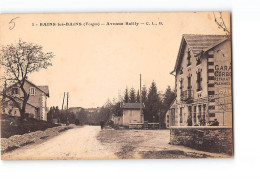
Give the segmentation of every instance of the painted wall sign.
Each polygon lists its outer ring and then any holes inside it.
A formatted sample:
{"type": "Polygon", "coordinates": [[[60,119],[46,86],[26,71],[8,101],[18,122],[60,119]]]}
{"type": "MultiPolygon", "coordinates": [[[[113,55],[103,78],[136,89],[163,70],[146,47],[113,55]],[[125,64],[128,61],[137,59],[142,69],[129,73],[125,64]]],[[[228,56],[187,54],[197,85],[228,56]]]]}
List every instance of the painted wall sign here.
{"type": "Polygon", "coordinates": [[[214,71],[215,79],[215,85],[231,85],[231,80],[232,74],[231,70],[232,70],[231,64],[230,66],[223,65],[225,66],[219,65],[215,65],[215,73],[214,71]]]}

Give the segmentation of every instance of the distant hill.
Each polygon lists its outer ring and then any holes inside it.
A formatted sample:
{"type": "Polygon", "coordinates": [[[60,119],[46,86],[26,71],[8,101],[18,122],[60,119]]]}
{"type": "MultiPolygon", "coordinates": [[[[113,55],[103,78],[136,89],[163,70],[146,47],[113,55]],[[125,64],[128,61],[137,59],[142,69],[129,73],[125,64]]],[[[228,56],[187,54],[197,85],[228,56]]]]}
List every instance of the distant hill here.
{"type": "Polygon", "coordinates": [[[70,109],[69,107],[69,112],[77,113],[78,112],[83,109],[88,113],[90,113],[99,112],[100,110],[100,108],[99,107],[95,108],[90,108],[76,107],[71,107],[70,109]]]}

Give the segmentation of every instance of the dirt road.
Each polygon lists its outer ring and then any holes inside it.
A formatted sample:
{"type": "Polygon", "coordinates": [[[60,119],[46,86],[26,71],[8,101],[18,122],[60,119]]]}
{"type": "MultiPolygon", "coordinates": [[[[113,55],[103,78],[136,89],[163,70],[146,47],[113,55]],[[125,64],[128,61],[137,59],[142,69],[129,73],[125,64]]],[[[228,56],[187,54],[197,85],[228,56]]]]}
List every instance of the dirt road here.
{"type": "Polygon", "coordinates": [[[169,145],[169,130],[114,130],[106,129],[101,131],[99,126],[85,126],[83,127],[71,129],[59,135],[40,144],[32,144],[2,155],[2,159],[8,160],[21,159],[19,160],[42,159],[115,159],[145,159],[180,158],[216,158],[225,157],[229,158],[230,156],[223,154],[218,154],[200,151],[182,146],[169,145]]]}
{"type": "Polygon", "coordinates": [[[200,151],[183,146],[171,145],[169,144],[170,136],[170,130],[102,130],[98,135],[98,141],[99,139],[104,147],[105,145],[107,149],[114,152],[117,157],[123,159],[165,159],[188,158],[230,158],[231,156],[224,154],[212,153],[208,152],[200,151]]]}
{"type": "Polygon", "coordinates": [[[64,133],[45,142],[37,145],[30,145],[2,155],[2,159],[7,160],[12,160],[16,159],[21,160],[31,160],[36,159],[34,160],[40,159],[44,160],[51,159],[55,160],[64,159],[114,159],[118,158],[115,156],[113,151],[110,151],[97,140],[97,136],[100,131],[100,127],[96,126],[84,126],[84,127],[72,129],[68,131],[64,132],[64,133]]]}

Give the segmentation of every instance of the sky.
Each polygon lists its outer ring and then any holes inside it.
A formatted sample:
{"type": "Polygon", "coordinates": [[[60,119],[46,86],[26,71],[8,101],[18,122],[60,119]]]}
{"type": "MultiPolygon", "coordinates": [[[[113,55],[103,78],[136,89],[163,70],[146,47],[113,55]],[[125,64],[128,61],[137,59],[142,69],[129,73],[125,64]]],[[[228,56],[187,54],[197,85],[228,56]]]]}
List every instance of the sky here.
{"type": "MultiPolygon", "coordinates": [[[[109,99],[118,98],[119,94],[123,96],[126,88],[132,88],[139,89],[139,75],[142,74],[142,84],[149,88],[152,81],[156,82],[159,91],[164,92],[168,85],[174,88],[174,76],[168,74],[173,70],[179,49],[182,34],[225,34],[222,30],[218,28],[214,21],[214,17],[212,12],[195,13],[194,12],[184,13],[100,13],[56,14],[4,14],[0,15],[0,47],[12,43],[17,43],[20,39],[24,41],[38,44],[43,46],[43,52],[52,52],[56,55],[52,60],[52,66],[29,75],[29,80],[38,85],[49,85],[50,96],[48,100],[48,106],[57,106],[61,107],[64,92],[69,92],[69,107],[100,107],[109,99]],[[57,23],[67,23],[99,23],[104,25],[96,26],[57,26],[57,23]],[[40,23],[56,23],[56,26],[40,26],[40,23]],[[112,25],[106,25],[108,23],[124,23],[124,26],[112,25]],[[136,25],[125,25],[126,22],[132,23],[136,25]],[[161,21],[163,25],[158,25],[161,21]],[[157,25],[151,25],[152,22],[157,25]],[[150,25],[146,25],[147,21],[150,25]],[[15,19],[10,23],[13,18],[15,19]]],[[[229,13],[223,13],[224,21],[229,27],[229,13]]]]}

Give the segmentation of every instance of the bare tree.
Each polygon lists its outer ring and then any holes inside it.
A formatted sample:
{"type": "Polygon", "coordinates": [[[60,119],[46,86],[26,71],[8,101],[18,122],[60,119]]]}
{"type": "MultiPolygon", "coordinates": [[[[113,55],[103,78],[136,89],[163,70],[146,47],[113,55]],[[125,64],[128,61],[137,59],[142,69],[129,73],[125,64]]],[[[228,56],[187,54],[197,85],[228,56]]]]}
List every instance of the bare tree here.
{"type": "Polygon", "coordinates": [[[217,24],[218,28],[223,30],[225,32],[229,39],[230,37],[231,39],[231,34],[230,29],[228,29],[223,18],[221,10],[218,14],[215,14],[215,12],[213,12],[215,23],[217,24]]]}
{"type": "Polygon", "coordinates": [[[36,44],[24,42],[20,40],[17,44],[13,44],[4,46],[0,49],[1,55],[0,54],[1,65],[3,73],[3,79],[5,85],[1,91],[3,102],[6,98],[12,101],[15,106],[19,109],[21,119],[25,119],[25,113],[26,105],[29,99],[30,95],[24,88],[25,82],[29,74],[40,70],[41,69],[46,69],[47,67],[52,65],[51,60],[54,56],[53,52],[44,53],[42,46],[36,44]],[[23,95],[19,100],[23,102],[18,102],[17,98],[12,95],[8,90],[10,86],[16,84],[18,88],[20,88],[23,94],[23,95]]]}

